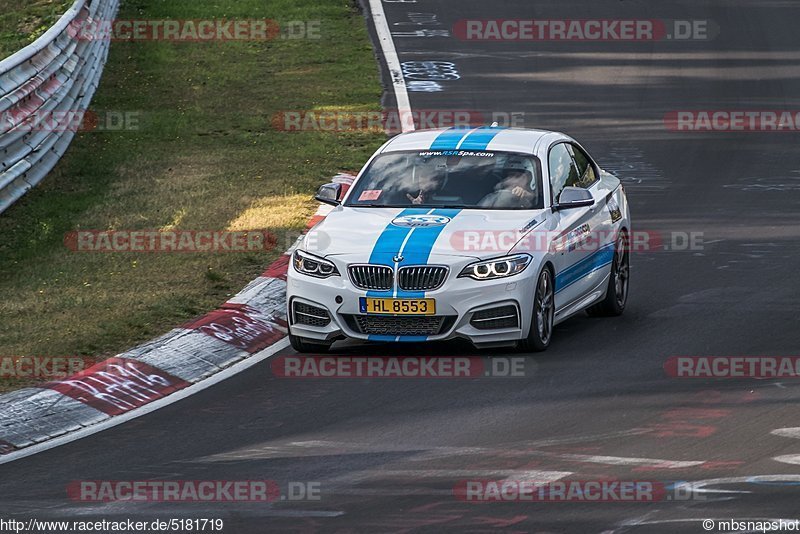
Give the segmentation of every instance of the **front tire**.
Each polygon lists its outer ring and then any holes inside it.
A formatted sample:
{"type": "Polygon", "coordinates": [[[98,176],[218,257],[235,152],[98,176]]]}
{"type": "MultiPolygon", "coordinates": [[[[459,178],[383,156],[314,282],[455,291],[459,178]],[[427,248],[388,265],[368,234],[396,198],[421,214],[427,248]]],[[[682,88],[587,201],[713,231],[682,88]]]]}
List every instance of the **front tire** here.
{"type": "Polygon", "coordinates": [[[331,345],[312,342],[304,338],[303,338],[289,334],[289,340],[292,347],[296,352],[304,354],[313,353],[319,354],[322,353],[328,353],[330,349],[331,345]]]}
{"type": "Polygon", "coordinates": [[[628,294],[630,262],[628,240],[627,234],[622,232],[616,244],[610,276],[605,298],[601,301],[586,310],[590,317],[601,317],[618,316],[623,313],[627,302],[628,294]]]}
{"type": "Polygon", "coordinates": [[[554,283],[551,271],[545,266],[539,275],[534,295],[533,312],[529,333],[527,338],[520,341],[517,347],[524,352],[540,352],[547,349],[551,341],[554,321],[554,283]]]}

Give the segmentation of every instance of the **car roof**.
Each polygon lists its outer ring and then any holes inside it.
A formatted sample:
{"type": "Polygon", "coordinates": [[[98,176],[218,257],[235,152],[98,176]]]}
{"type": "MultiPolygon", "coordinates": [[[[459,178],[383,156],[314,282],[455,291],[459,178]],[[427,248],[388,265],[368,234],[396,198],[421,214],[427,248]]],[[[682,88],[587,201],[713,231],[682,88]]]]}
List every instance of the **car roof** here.
{"type": "Polygon", "coordinates": [[[483,126],[481,127],[459,127],[413,131],[401,134],[395,137],[384,146],[382,153],[404,151],[427,150],[449,150],[502,151],[533,154],[536,146],[539,141],[548,136],[559,137],[567,137],[562,134],[544,130],[483,126]]]}

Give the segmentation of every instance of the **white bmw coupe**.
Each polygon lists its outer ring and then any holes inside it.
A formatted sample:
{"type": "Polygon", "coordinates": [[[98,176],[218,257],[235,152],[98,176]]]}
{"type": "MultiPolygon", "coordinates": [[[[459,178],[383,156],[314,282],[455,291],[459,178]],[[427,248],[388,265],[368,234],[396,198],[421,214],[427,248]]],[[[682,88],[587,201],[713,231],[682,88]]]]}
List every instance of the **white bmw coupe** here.
{"type": "Polygon", "coordinates": [[[542,351],[550,345],[554,325],[585,309],[590,315],[621,315],[628,297],[630,224],[628,204],[619,179],[601,170],[579,143],[561,132],[491,127],[414,131],[392,138],[373,155],[346,193],[340,184],[322,185],[316,198],[335,207],[325,219],[311,230],[293,251],[287,279],[287,302],[291,345],[299,352],[325,352],[335,340],[348,338],[382,342],[416,342],[465,338],[478,347],[515,345],[523,351],[542,351]]]}

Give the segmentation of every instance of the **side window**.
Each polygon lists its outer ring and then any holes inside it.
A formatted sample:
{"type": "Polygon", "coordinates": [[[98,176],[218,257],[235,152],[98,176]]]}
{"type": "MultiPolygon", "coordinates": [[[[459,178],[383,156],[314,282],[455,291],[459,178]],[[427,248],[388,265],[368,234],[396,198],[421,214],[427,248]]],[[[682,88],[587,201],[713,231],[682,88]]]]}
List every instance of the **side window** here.
{"type": "Polygon", "coordinates": [[[578,178],[576,182],[568,185],[584,188],[588,188],[597,181],[595,170],[588,157],[580,148],[574,145],[568,145],[572,154],[577,167],[578,178]]]}
{"type": "Polygon", "coordinates": [[[574,161],[566,143],[561,143],[554,146],[550,151],[548,158],[550,180],[553,200],[557,202],[562,189],[566,186],[574,184],[579,178],[579,174],[574,161]]]}

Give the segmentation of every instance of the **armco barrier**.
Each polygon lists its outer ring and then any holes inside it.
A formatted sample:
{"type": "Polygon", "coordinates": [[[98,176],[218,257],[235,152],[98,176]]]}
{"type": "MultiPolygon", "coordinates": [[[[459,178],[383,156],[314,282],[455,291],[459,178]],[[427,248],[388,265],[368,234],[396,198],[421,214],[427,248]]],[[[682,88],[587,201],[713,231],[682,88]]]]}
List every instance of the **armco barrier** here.
{"type": "Polygon", "coordinates": [[[67,122],[68,113],[86,110],[99,83],[111,39],[80,39],[76,29],[97,20],[111,20],[116,13],[119,0],[77,0],[58,22],[33,43],[0,62],[0,214],[42,180],[64,154],[75,133],[75,129],[58,123],[58,117],[67,122]],[[48,121],[47,127],[37,124],[44,120],[48,121]]]}

